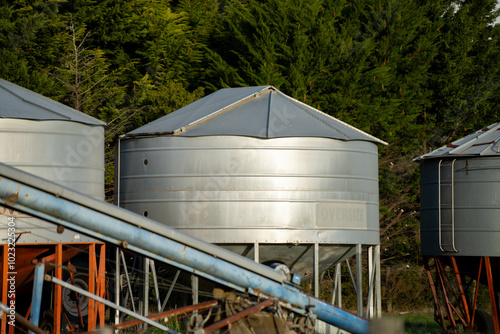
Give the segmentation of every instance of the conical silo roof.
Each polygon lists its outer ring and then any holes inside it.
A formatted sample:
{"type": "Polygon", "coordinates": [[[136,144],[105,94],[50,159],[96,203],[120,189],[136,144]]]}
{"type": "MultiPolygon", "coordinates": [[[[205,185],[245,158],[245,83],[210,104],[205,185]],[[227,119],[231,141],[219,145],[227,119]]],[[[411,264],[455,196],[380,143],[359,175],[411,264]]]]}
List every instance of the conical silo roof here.
{"type": "Polygon", "coordinates": [[[0,118],[9,118],[33,120],[56,120],[71,121],[91,125],[105,125],[105,123],[88,115],[29,90],[0,78],[0,118]]]}
{"type": "Polygon", "coordinates": [[[320,137],[337,139],[346,141],[355,140],[368,141],[382,144],[386,143],[341,121],[284,94],[272,86],[259,86],[255,87],[246,87],[222,89],[148,124],[128,133],[127,136],[160,135],[173,135],[190,137],[227,135],[263,138],[298,137],[320,137]]]}
{"type": "Polygon", "coordinates": [[[491,125],[455,141],[447,145],[433,151],[425,154],[415,159],[415,161],[419,162],[426,159],[437,158],[442,158],[446,157],[450,158],[454,157],[471,156],[500,156],[500,123],[495,123],[491,125]]]}

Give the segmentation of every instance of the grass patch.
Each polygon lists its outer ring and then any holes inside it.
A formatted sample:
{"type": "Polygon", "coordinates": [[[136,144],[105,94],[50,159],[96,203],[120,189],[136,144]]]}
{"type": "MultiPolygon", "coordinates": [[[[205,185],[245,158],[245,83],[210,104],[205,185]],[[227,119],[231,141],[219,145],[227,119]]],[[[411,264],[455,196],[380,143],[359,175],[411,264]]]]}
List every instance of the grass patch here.
{"type": "Polygon", "coordinates": [[[391,317],[401,319],[404,321],[405,334],[438,334],[443,333],[441,326],[436,322],[435,322],[433,313],[411,313],[399,314],[394,314],[386,315],[384,316],[391,317]]]}

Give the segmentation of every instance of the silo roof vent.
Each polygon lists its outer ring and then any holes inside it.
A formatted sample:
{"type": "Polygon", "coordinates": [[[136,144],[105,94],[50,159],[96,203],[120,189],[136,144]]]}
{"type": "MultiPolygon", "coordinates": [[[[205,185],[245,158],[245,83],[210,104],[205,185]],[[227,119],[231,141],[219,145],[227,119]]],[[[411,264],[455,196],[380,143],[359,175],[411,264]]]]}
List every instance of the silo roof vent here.
{"type": "Polygon", "coordinates": [[[383,141],[293,98],[282,93],[272,86],[258,86],[256,87],[246,87],[222,89],[135,130],[128,133],[125,137],[169,135],[192,137],[225,135],[242,136],[261,138],[302,137],[321,137],[337,139],[347,141],[355,140],[368,141],[380,144],[388,144],[383,141]]]}
{"type": "Polygon", "coordinates": [[[472,156],[491,156],[500,155],[500,123],[495,123],[473,133],[429,153],[427,153],[415,159],[417,162],[425,159],[449,157],[472,156]]]}
{"type": "Polygon", "coordinates": [[[86,114],[81,112],[29,90],[0,78],[0,118],[8,118],[34,120],[54,120],[71,121],[91,125],[105,125],[105,123],[86,114]]]}

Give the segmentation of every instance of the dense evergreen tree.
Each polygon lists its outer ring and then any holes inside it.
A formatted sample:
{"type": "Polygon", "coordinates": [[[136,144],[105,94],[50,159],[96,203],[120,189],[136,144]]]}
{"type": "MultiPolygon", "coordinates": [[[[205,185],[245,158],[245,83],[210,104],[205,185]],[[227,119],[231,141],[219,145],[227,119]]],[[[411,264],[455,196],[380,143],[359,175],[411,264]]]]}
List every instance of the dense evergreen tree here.
{"type": "Polygon", "coordinates": [[[0,68],[0,77],[41,93],[49,97],[57,98],[61,95],[60,87],[44,70],[57,63],[59,56],[62,52],[63,44],[61,37],[64,30],[64,23],[58,10],[58,3],[54,1],[10,1],[2,0],[0,4],[0,57],[2,61],[0,68]]]}
{"type": "Polygon", "coordinates": [[[271,84],[290,95],[388,142],[389,146],[380,148],[381,233],[384,265],[418,264],[419,255],[418,210],[418,167],[411,160],[422,153],[499,120],[500,47],[500,27],[492,25],[498,16],[495,0],[407,0],[330,1],[326,0],[181,0],[171,1],[149,0],[110,0],[26,1],[0,0],[0,77],[60,101],[108,122],[107,183],[112,188],[113,153],[111,144],[117,136],[177,109],[212,91],[225,87],[271,84]]]}
{"type": "Polygon", "coordinates": [[[497,2],[492,0],[482,1],[457,1],[447,8],[442,17],[443,21],[436,44],[440,50],[430,70],[433,107],[432,111],[435,115],[437,124],[434,130],[434,145],[441,145],[448,142],[458,136],[462,136],[499,120],[499,115],[497,94],[500,82],[498,61],[499,57],[499,26],[492,26],[499,13],[494,10],[497,2]]]}

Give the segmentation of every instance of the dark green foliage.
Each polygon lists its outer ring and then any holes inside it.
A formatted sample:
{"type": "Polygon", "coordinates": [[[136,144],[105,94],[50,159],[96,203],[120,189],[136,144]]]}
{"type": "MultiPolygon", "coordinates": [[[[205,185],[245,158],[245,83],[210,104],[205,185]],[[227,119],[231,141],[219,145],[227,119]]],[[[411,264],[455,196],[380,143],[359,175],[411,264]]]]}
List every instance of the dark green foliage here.
{"type": "MultiPolygon", "coordinates": [[[[113,143],[117,136],[145,124],[223,87],[258,85],[273,85],[287,94],[388,142],[388,147],[380,147],[380,186],[381,238],[383,267],[409,265],[412,273],[419,272],[419,169],[411,159],[499,120],[500,48],[500,27],[492,25],[498,16],[495,0],[434,0],[374,0],[358,1],[336,0],[175,0],[112,0],[24,1],[0,0],[0,77],[67,104],[108,122],[106,179],[108,190],[113,186],[113,143]]],[[[395,281],[395,286],[408,278],[402,272],[395,281]]],[[[407,301],[421,302],[410,296],[407,301]]]]}
{"type": "Polygon", "coordinates": [[[439,37],[436,42],[440,52],[436,55],[430,72],[432,76],[431,85],[432,90],[433,110],[438,126],[434,131],[434,140],[440,144],[453,138],[472,132],[498,120],[498,103],[497,94],[499,86],[498,57],[500,56],[498,26],[491,26],[497,15],[494,10],[497,1],[461,1],[454,7],[450,7],[443,16],[439,37]]]}
{"type": "Polygon", "coordinates": [[[2,59],[2,66],[0,66],[0,77],[25,87],[39,92],[50,97],[56,97],[61,94],[60,89],[55,81],[47,76],[43,70],[57,62],[59,54],[62,52],[63,44],[61,40],[61,33],[64,29],[64,24],[59,14],[57,1],[1,1],[0,6],[0,59],[2,59]]]}

